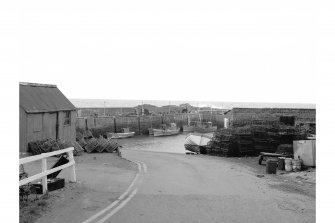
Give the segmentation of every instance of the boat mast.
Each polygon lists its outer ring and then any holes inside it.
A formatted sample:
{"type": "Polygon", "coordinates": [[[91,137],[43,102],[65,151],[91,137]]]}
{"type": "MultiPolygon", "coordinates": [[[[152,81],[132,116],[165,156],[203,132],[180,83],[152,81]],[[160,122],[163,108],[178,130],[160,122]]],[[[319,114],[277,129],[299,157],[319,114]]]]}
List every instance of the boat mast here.
{"type": "Polygon", "coordinates": [[[200,123],[201,123],[202,120],[201,119],[200,110],[199,103],[197,103],[198,111],[200,123]]]}
{"type": "Polygon", "coordinates": [[[211,110],[211,123],[212,121],[212,104],[210,108],[211,108],[210,112],[211,110]]]}
{"type": "Polygon", "coordinates": [[[170,113],[170,100],[169,102],[169,115],[170,113]]]}
{"type": "Polygon", "coordinates": [[[150,116],[151,127],[152,129],[152,113],[150,116]]]}
{"type": "Polygon", "coordinates": [[[104,116],[106,116],[105,109],[105,100],[104,103],[104,116]]]}

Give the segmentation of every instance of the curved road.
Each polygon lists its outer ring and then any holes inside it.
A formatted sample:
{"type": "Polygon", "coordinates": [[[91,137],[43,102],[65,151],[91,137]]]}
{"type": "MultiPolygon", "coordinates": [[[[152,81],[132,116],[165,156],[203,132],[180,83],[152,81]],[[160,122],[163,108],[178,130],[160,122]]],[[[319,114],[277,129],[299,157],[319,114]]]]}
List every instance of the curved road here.
{"type": "Polygon", "coordinates": [[[284,192],[268,186],[265,180],[261,179],[244,167],[227,162],[223,159],[217,157],[149,152],[130,150],[123,150],[123,156],[129,160],[142,162],[146,164],[147,173],[141,175],[141,179],[134,185],[135,189],[125,205],[102,222],[143,222],[147,223],[172,222],[225,222],[230,223],[237,222],[241,223],[250,222],[262,223],[277,222],[315,222],[315,198],[300,194],[284,192]]]}

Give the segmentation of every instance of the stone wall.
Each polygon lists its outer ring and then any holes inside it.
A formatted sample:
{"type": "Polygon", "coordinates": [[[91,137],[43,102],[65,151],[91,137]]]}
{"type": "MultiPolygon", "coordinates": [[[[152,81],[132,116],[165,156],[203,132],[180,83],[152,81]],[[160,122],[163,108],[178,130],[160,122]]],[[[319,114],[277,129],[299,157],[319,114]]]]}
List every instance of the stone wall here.
{"type": "Polygon", "coordinates": [[[233,126],[240,126],[246,124],[251,124],[251,122],[258,122],[256,121],[262,122],[266,124],[279,124],[281,116],[295,116],[295,123],[316,123],[316,109],[296,109],[274,108],[234,108],[229,112],[228,112],[226,116],[229,117],[233,126]]]}
{"type": "MultiPolygon", "coordinates": [[[[122,117],[123,116],[109,117],[87,117],[85,118],[81,117],[77,117],[76,122],[76,128],[81,130],[90,129],[112,129],[117,132],[121,132],[121,128],[128,128],[132,131],[136,132],[136,134],[147,134],[150,127],[157,128],[163,123],[167,124],[172,122],[176,123],[178,127],[180,127],[187,124],[189,116],[190,121],[199,121],[199,114],[165,114],[167,115],[156,116],[122,117]]],[[[202,121],[212,121],[213,125],[217,125],[219,129],[222,128],[224,124],[224,116],[222,115],[201,114],[202,121]]]]}

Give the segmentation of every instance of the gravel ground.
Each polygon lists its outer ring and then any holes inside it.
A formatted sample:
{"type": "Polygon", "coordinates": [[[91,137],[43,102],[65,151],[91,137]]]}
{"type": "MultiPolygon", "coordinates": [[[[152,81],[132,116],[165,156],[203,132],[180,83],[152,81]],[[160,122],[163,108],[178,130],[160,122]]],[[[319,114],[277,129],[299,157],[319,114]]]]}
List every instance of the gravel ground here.
{"type": "MultiPolygon", "coordinates": [[[[51,222],[82,222],[104,207],[116,200],[119,195],[123,193],[130,183],[135,175],[138,167],[133,163],[119,157],[114,154],[104,153],[100,154],[89,154],[85,153],[81,156],[75,157],[77,178],[78,182],[74,184],[66,182],[65,188],[51,192],[43,196],[38,196],[34,195],[30,196],[31,202],[24,202],[20,203],[20,222],[33,222],[38,223],[51,222]]],[[[151,166],[149,160],[153,162],[158,157],[164,158],[171,156],[172,160],[180,156],[181,161],[177,160],[176,165],[183,164],[190,159],[199,160],[205,158],[202,164],[204,168],[211,163],[227,163],[224,167],[236,173],[236,176],[242,175],[248,176],[253,175],[259,181],[256,183],[264,184],[280,193],[288,194],[297,194],[295,196],[307,196],[311,200],[315,200],[316,172],[314,168],[310,168],[305,171],[288,173],[284,171],[277,171],[277,174],[265,174],[265,165],[258,165],[258,157],[252,157],[230,158],[200,155],[187,155],[184,159],[182,155],[160,155],[157,152],[157,157],[147,160],[149,171],[151,166]]],[[[29,165],[25,165],[25,170],[31,175],[40,172],[40,162],[35,162],[29,165]]],[[[294,204],[286,204],[279,202],[279,208],[286,210],[288,206],[295,210],[294,204]]],[[[69,178],[69,172],[65,170],[58,177],[65,178],[67,182],[69,178]]],[[[171,185],[169,186],[168,182],[174,185],[178,182],[171,180],[166,183],[166,190],[171,190],[171,185]]],[[[51,158],[47,160],[49,168],[56,160],[56,158],[51,158]]],[[[161,180],[168,176],[165,170],[161,180]]],[[[144,158],[147,156],[151,156],[150,153],[143,153],[144,158]]],[[[300,208],[298,212],[302,212],[307,211],[300,208]]],[[[148,183],[148,188],[153,187],[152,184],[148,183]]],[[[208,177],[212,178],[204,173],[203,177],[208,177]]],[[[178,175],[179,171],[170,176],[178,175]]],[[[180,190],[173,193],[181,194],[180,190]]],[[[185,168],[190,168],[189,163],[185,168]]],[[[129,153],[137,154],[135,151],[129,153]]],[[[199,173],[193,169],[192,172],[199,173]]],[[[184,175],[179,179],[182,181],[184,175]]],[[[193,187],[189,186],[187,191],[193,187]]],[[[160,168],[161,164],[156,166],[160,168]]],[[[187,180],[185,184],[190,183],[187,180]]]]}
{"type": "MultiPolygon", "coordinates": [[[[137,165],[127,160],[120,158],[114,153],[97,153],[89,154],[85,153],[81,156],[75,157],[76,167],[77,183],[69,183],[69,171],[65,169],[59,174],[58,178],[65,178],[66,182],[64,188],[59,190],[53,191],[45,195],[30,195],[29,202],[20,202],[20,222],[52,222],[65,222],[81,222],[103,207],[117,199],[117,197],[123,193],[130,183],[135,175],[137,170],[137,165]],[[68,210],[71,210],[70,214],[68,210]]],[[[34,162],[24,166],[26,172],[30,176],[40,172],[40,162],[34,162]]],[[[48,168],[58,159],[53,157],[48,160],[48,168]]]]}
{"type": "Polygon", "coordinates": [[[308,168],[307,170],[296,172],[277,171],[277,174],[266,174],[265,164],[259,165],[258,162],[258,157],[242,157],[238,158],[234,157],[226,158],[219,158],[230,162],[234,165],[241,165],[245,167],[254,174],[260,178],[266,180],[269,186],[286,192],[297,193],[303,194],[315,198],[316,196],[316,168],[308,168]]]}

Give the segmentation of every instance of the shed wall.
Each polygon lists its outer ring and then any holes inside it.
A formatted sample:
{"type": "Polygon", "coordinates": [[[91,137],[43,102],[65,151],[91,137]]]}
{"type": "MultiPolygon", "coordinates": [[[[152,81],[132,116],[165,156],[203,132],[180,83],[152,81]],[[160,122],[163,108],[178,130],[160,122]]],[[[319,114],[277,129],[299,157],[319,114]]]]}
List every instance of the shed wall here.
{"type": "Polygon", "coordinates": [[[76,118],[76,111],[71,111],[71,121],[70,125],[64,125],[64,121],[65,113],[61,111],[60,112],[43,113],[38,113],[28,114],[24,112],[26,111],[20,109],[20,152],[26,152],[28,149],[28,143],[32,141],[47,139],[49,138],[56,139],[56,133],[57,113],[58,113],[58,121],[59,125],[58,132],[58,138],[68,141],[74,141],[76,136],[75,130],[76,118]]]}
{"type": "Polygon", "coordinates": [[[32,141],[45,139],[50,138],[56,139],[56,113],[40,113],[36,114],[28,114],[26,115],[27,119],[27,143],[32,141]],[[41,129],[37,129],[39,125],[40,127],[41,125],[41,129]]]}
{"type": "Polygon", "coordinates": [[[20,107],[19,114],[20,118],[19,119],[19,151],[21,152],[25,152],[27,149],[27,116],[24,110],[20,107]]]}
{"type": "Polygon", "coordinates": [[[76,122],[76,111],[71,111],[71,118],[70,125],[66,125],[64,124],[65,118],[65,112],[59,112],[59,134],[58,132],[59,139],[61,139],[67,141],[75,141],[76,137],[76,132],[75,128],[76,122]]]}

